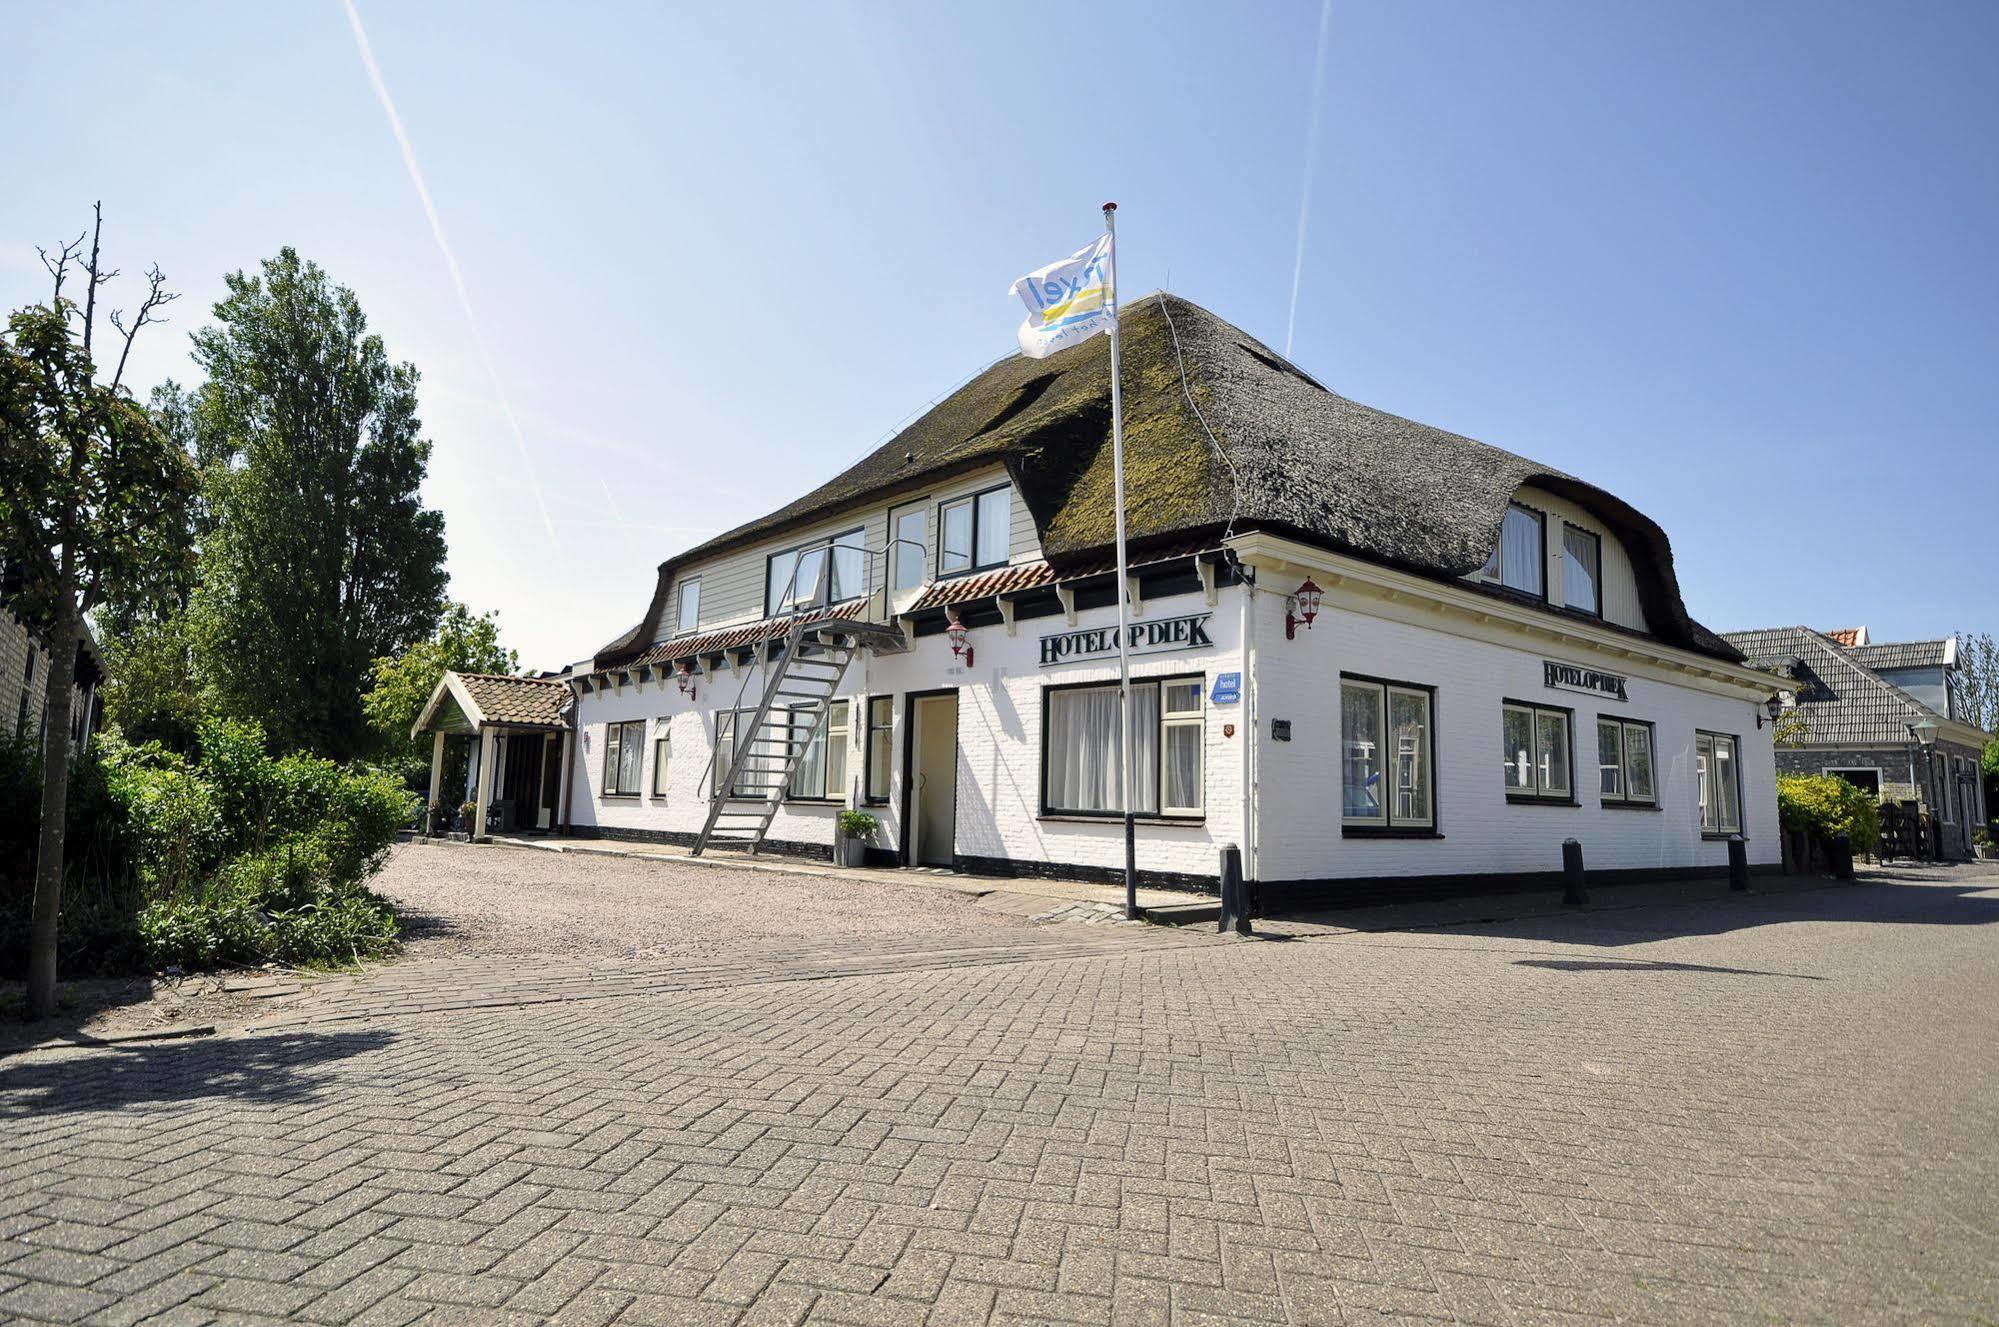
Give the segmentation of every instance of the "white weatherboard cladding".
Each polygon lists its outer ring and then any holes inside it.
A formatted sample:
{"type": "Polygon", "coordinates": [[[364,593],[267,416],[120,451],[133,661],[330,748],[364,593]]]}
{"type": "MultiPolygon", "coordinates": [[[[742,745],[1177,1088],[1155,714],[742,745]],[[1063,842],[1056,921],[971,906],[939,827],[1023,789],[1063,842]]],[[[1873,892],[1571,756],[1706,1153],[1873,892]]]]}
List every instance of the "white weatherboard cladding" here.
{"type": "MultiPolygon", "coordinates": [[[[772,554],[859,528],[867,549],[885,550],[889,510],[921,503],[925,516],[926,581],[935,577],[937,505],[952,498],[984,491],[1009,482],[1004,467],[991,467],[932,486],[906,489],[835,517],[813,521],[743,548],[677,570],[654,640],[666,640],[676,633],[676,600],[680,583],[697,577],[702,581],[698,630],[705,632],[756,621],[764,616],[766,561],[772,554]]],[[[1012,494],[1009,563],[1037,562],[1041,556],[1036,528],[1024,502],[1012,494]]],[[[869,554],[874,583],[878,588],[886,572],[885,558],[869,554]]]]}
{"type": "MultiPolygon", "coordinates": [[[[837,695],[851,699],[848,803],[861,806],[866,694],[894,694],[890,803],[862,808],[881,818],[886,829],[876,846],[896,847],[900,841],[907,693],[955,687],[959,692],[956,853],[968,856],[1122,869],[1122,824],[1112,820],[1044,820],[1039,811],[1043,687],[1071,683],[1116,682],[1116,656],[1045,668],[1038,665],[1040,635],[1069,630],[1063,615],[1021,619],[1011,638],[1002,625],[975,627],[968,634],[976,667],[961,666],[943,634],[921,637],[906,655],[862,656],[849,668],[837,695]]],[[[592,694],[579,699],[578,718],[589,743],[578,755],[571,820],[578,826],[685,834],[697,834],[705,817],[705,779],[713,756],[714,710],[732,706],[742,681],[725,670],[697,679],[698,697],[691,705],[671,679],[592,694]],[[641,717],[649,721],[641,798],[601,798],[605,724],[641,717]],[[661,721],[671,724],[673,750],[666,797],[651,797],[655,738],[661,721]]],[[[1206,816],[1198,823],[1142,822],[1137,836],[1140,869],[1214,876],[1221,843],[1242,842],[1240,777],[1244,705],[1208,705],[1216,673],[1241,670],[1239,603],[1227,589],[1211,611],[1199,593],[1147,601],[1143,620],[1212,611],[1205,626],[1213,644],[1205,649],[1147,655],[1133,661],[1134,680],[1195,674],[1203,678],[1206,816]],[[1233,739],[1222,735],[1225,723],[1237,726],[1233,739]]],[[[838,806],[788,802],[778,811],[768,835],[773,842],[831,844],[838,806]]],[[[1078,628],[1115,626],[1114,607],[1078,613],[1078,628]]],[[[742,703],[755,704],[754,686],[742,703]]]]}
{"type": "Polygon", "coordinates": [[[1589,869],[1640,869],[1726,865],[1726,843],[1701,838],[1693,751],[1696,728],[1740,738],[1745,829],[1752,864],[1780,861],[1770,728],[1756,728],[1756,703],[1644,676],[1633,663],[1568,641],[1541,648],[1497,644],[1372,615],[1328,602],[1312,628],[1284,638],[1280,597],[1277,612],[1259,610],[1256,652],[1259,715],[1257,876],[1263,880],[1560,871],[1563,839],[1579,839],[1589,869]],[[1342,671],[1436,688],[1436,827],[1442,838],[1360,838],[1341,834],[1338,680],[1342,671]],[[1514,804],[1505,799],[1501,769],[1501,705],[1507,698],[1571,709],[1578,807],[1514,804]],[[1598,797],[1595,720],[1599,713],[1654,723],[1659,811],[1603,807],[1598,797]],[[1549,658],[1626,676],[1629,702],[1545,687],[1543,664],[1549,658]],[[1277,743],[1268,737],[1271,719],[1290,719],[1293,739],[1277,743]]]}

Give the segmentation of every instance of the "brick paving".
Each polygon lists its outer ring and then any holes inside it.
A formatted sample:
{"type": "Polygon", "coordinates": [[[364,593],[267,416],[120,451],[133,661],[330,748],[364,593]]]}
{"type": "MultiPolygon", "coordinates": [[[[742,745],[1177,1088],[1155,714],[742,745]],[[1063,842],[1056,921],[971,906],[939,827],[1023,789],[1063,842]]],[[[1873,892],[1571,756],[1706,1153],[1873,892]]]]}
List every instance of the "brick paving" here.
{"type": "Polygon", "coordinates": [[[1170,1323],[1999,1322],[1999,876],[1881,874],[1858,886],[1620,907],[1369,932],[1302,923],[1255,942],[1107,927],[990,928],[831,951],[806,944],[703,959],[582,962],[560,972],[516,959],[398,965],[286,1008],[286,1020],[207,1040],[0,1058],[0,1320],[38,1322],[1117,1324],[1170,1323]]]}

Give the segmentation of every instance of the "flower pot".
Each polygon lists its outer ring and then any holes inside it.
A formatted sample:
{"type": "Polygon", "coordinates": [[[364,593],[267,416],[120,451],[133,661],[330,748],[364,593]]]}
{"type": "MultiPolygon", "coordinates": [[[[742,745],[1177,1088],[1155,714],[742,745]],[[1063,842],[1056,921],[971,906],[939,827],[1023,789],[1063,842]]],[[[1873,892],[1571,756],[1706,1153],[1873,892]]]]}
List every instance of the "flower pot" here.
{"type": "Polygon", "coordinates": [[[858,867],[864,865],[867,846],[866,840],[848,835],[836,835],[833,848],[834,862],[839,867],[858,867]]]}

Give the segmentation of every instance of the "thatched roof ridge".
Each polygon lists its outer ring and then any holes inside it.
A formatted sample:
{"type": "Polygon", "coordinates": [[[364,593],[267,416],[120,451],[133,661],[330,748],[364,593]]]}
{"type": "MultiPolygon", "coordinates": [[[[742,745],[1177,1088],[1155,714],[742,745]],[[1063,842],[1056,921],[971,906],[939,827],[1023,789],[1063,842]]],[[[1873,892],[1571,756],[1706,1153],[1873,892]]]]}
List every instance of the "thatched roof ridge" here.
{"type": "MultiPolygon", "coordinates": [[[[1664,531],[1628,504],[1572,476],[1480,442],[1370,408],[1337,395],[1232,324],[1181,298],[1159,293],[1127,306],[1122,324],[1128,531],[1133,548],[1224,528],[1276,530],[1364,558],[1447,580],[1477,571],[1496,542],[1508,501],[1522,485],[1533,484],[1572,500],[1604,521],[1623,540],[1637,567],[1642,605],[1655,634],[1667,642],[1734,662],[1738,652],[1686,615],[1664,531]]],[[[1099,336],[1041,361],[1012,356],[988,368],[856,464],[802,497],[663,563],[655,596],[644,621],[599,653],[600,667],[630,659],[654,637],[673,569],[909,487],[996,462],[1005,464],[1039,531],[1044,555],[1057,570],[1107,549],[1113,540],[1108,342],[1099,336]]]]}

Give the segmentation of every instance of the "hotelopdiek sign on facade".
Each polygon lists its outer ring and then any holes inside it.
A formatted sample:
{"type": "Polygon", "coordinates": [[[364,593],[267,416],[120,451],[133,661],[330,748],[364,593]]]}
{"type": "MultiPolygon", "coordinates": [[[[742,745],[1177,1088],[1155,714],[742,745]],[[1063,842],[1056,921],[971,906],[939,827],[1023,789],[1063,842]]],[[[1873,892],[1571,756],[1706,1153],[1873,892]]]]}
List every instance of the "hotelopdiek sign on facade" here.
{"type": "MultiPolygon", "coordinates": [[[[1199,614],[1127,624],[1127,647],[1130,654],[1147,654],[1210,647],[1213,643],[1204,626],[1212,614],[1199,614]]],[[[1114,626],[1046,635],[1040,638],[1039,664],[1043,667],[1089,658],[1115,654],[1117,650],[1117,630],[1114,626]]]]}
{"type": "Polygon", "coordinates": [[[1620,701],[1628,701],[1625,677],[1555,661],[1544,660],[1544,681],[1548,688],[1573,690],[1608,696],[1620,701]]]}

